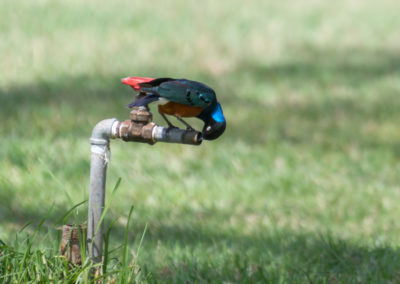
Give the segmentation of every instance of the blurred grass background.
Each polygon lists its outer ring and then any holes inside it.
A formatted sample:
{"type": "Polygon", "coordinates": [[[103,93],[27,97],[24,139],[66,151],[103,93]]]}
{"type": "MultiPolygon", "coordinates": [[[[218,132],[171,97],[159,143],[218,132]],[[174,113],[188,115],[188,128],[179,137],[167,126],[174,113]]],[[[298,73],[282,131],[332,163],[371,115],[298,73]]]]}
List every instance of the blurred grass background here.
{"type": "MultiPolygon", "coordinates": [[[[387,0],[291,1],[195,1],[169,0],[158,3],[150,1],[99,1],[1,0],[0,5],[0,130],[2,134],[0,152],[0,240],[11,241],[18,230],[28,221],[38,222],[54,203],[55,209],[46,223],[50,226],[71,207],[88,197],[89,159],[89,137],[94,124],[105,118],[127,119],[129,111],[123,107],[133,99],[133,91],[119,82],[125,76],[182,77],[204,82],[213,87],[224,108],[228,124],[225,134],[216,142],[204,142],[200,147],[160,144],[153,146],[111,141],[112,155],[108,173],[108,189],[112,188],[120,176],[122,181],[106,222],[118,218],[110,243],[116,246],[121,243],[130,205],[135,206],[131,232],[132,256],[154,281],[251,281],[292,282],[304,281],[353,282],[400,281],[399,222],[400,174],[400,39],[399,2],[387,0]],[[140,257],[135,257],[135,246],[147,223],[148,227],[140,257]]],[[[71,222],[85,222],[87,208],[81,208],[71,222]]],[[[163,122],[153,109],[156,121],[163,122]]]]}

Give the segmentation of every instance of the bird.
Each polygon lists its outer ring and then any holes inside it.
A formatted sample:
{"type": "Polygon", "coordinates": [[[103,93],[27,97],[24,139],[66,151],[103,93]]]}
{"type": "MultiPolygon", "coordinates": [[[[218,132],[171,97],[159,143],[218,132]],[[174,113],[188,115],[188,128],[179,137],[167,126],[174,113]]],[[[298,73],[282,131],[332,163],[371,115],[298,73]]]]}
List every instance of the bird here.
{"type": "Polygon", "coordinates": [[[195,130],[181,117],[196,117],[204,122],[204,126],[202,130],[203,139],[208,140],[212,140],[216,139],[223,134],[226,128],[226,122],[221,105],[217,100],[214,90],[205,84],[199,82],[186,79],[161,78],[139,77],[127,77],[120,80],[122,83],[130,86],[139,93],[135,101],[126,106],[130,108],[137,106],[147,106],[151,103],[157,103],[159,112],[171,128],[175,126],[169,121],[165,115],[170,115],[175,117],[187,126],[188,129],[195,130]]]}

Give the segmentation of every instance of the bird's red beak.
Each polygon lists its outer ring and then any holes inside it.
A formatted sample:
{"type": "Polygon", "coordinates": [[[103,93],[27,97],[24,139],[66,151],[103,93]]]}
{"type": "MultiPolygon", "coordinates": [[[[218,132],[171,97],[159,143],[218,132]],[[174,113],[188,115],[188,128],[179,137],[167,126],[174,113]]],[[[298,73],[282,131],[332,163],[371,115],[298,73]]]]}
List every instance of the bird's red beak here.
{"type": "Polygon", "coordinates": [[[128,77],[121,79],[121,81],[124,84],[130,85],[134,90],[140,90],[140,86],[138,85],[141,83],[145,83],[154,80],[154,78],[146,77],[128,77]]]}

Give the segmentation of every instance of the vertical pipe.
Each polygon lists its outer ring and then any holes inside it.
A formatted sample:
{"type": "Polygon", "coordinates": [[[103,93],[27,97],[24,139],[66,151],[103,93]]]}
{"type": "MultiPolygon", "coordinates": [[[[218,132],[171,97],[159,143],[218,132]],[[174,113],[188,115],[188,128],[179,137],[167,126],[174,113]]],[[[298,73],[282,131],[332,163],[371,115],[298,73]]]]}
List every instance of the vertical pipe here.
{"type": "Polygon", "coordinates": [[[106,160],[98,154],[92,152],[91,157],[90,184],[89,203],[88,226],[88,242],[89,254],[92,260],[96,262],[101,262],[103,237],[102,235],[103,229],[103,224],[99,225],[99,221],[104,209],[106,176],[107,164],[106,160]]]}
{"type": "Polygon", "coordinates": [[[100,122],[94,127],[90,141],[91,145],[90,185],[89,198],[88,220],[87,229],[87,239],[90,259],[95,262],[102,262],[103,231],[103,223],[99,224],[101,216],[103,213],[105,201],[106,171],[107,170],[109,146],[109,139],[114,137],[115,128],[118,121],[115,119],[108,119],[100,122]]]}

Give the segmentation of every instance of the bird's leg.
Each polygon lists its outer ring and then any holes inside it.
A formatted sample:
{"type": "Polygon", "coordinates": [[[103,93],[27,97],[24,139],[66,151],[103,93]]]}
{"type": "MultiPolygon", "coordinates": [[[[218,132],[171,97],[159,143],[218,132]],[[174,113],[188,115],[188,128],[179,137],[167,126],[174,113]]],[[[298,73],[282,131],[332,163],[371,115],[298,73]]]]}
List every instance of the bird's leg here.
{"type": "Polygon", "coordinates": [[[196,131],[195,129],[180,117],[175,115],[176,120],[177,119],[185,125],[186,125],[188,131],[189,130],[196,131]]]}
{"type": "Polygon", "coordinates": [[[168,124],[168,128],[178,128],[172,124],[163,113],[159,112],[160,114],[167,123],[168,124]]]}

